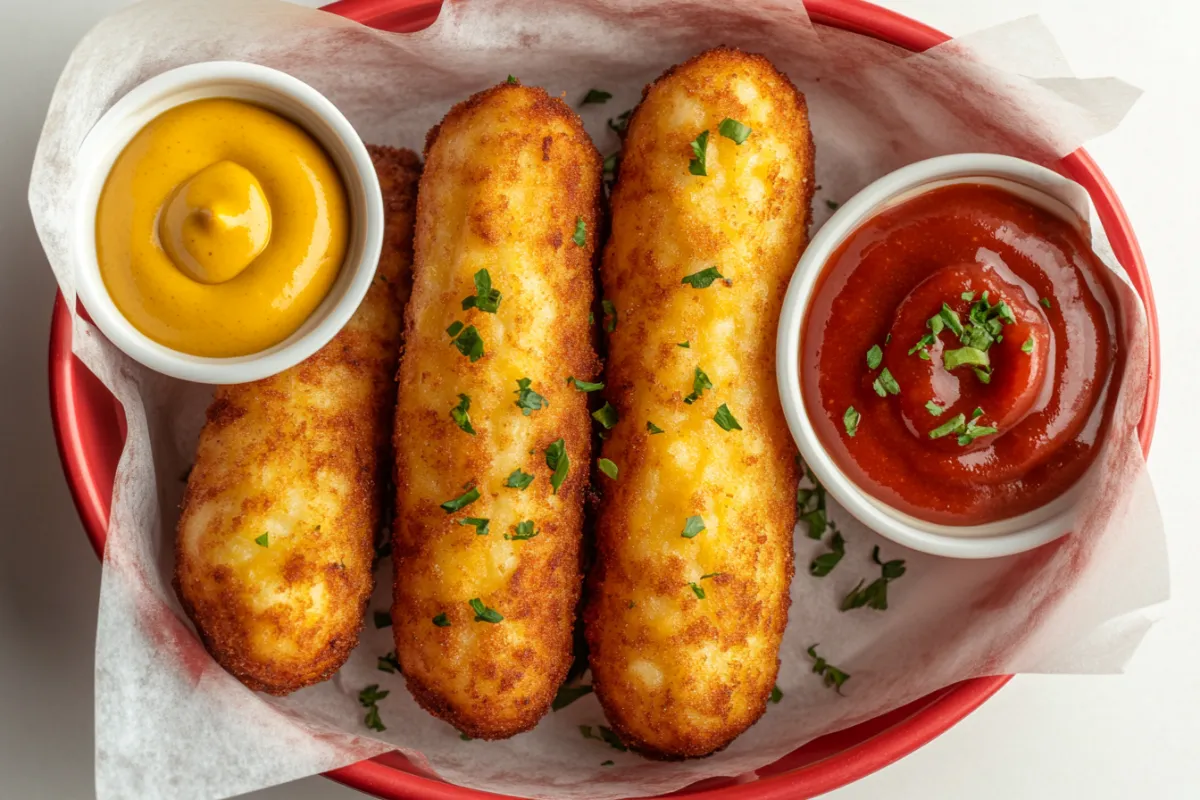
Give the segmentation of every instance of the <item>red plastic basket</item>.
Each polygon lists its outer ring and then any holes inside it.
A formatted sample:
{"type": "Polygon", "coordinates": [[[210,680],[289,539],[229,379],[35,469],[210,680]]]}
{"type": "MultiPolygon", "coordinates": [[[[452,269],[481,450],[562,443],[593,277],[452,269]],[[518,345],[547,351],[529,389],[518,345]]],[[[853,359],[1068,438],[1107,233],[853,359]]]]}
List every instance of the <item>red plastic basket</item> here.
{"type": "MultiPolygon", "coordinates": [[[[671,795],[699,800],[779,800],[814,796],[859,779],[916,750],[961,720],[1007,683],[1011,675],[966,680],[864,723],[817,739],[759,771],[760,781],[738,784],[729,779],[708,779],[671,795]]],[[[85,530],[98,555],[103,552],[116,467],[125,440],[125,419],[119,403],[71,352],[71,319],[61,293],[54,306],[50,342],[50,402],[57,442],[66,477],[85,530]]],[[[1148,395],[1138,430],[1144,448],[1148,453],[1156,416],[1159,388],[1159,351],[1157,314],[1147,270],[1132,227],[1113,189],[1091,157],[1082,148],[1061,160],[1062,171],[1088,190],[1115,253],[1144,302],[1149,322],[1150,346],[1148,395]]],[[[422,772],[396,752],[326,773],[328,778],[386,799],[461,800],[500,797],[451,785],[422,772]]],[[[804,0],[813,23],[870,36],[917,52],[948,40],[945,34],[901,15],[858,0],[804,0]]],[[[425,28],[437,18],[441,0],[344,0],[325,6],[325,10],[382,30],[409,32],[425,28]]]]}

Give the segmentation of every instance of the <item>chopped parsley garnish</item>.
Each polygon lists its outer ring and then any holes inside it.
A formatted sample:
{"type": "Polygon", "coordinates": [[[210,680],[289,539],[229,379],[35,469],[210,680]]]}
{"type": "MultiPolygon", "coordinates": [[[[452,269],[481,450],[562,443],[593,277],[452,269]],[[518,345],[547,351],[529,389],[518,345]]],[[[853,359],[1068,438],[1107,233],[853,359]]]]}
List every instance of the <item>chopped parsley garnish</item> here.
{"type": "Polygon", "coordinates": [[[633,110],[631,109],[626,111],[614,118],[607,119],[607,126],[619,136],[623,136],[627,129],[633,110]]]}
{"type": "Polygon", "coordinates": [[[1035,340],[1033,335],[1029,335],[1031,336],[1022,344],[1021,349],[1025,353],[1029,354],[1033,351],[1035,344],[1035,340]]]}
{"type": "Polygon", "coordinates": [[[381,721],[377,703],[391,693],[387,690],[379,690],[379,684],[373,684],[364,688],[359,694],[359,703],[369,710],[364,719],[365,725],[370,729],[382,732],[387,729],[381,721]]]}
{"type": "Polygon", "coordinates": [[[889,582],[903,576],[906,570],[904,560],[894,560],[882,563],[879,558],[879,547],[875,546],[872,555],[872,560],[881,567],[881,577],[864,588],[865,580],[860,580],[859,584],[843,599],[840,610],[845,611],[866,606],[873,609],[882,611],[888,609],[887,588],[889,582]]]}
{"type": "Polygon", "coordinates": [[[982,408],[976,408],[968,421],[966,414],[959,414],[928,433],[931,440],[953,434],[957,435],[957,441],[960,446],[965,446],[971,443],[977,438],[997,433],[998,429],[994,427],[976,425],[975,420],[983,415],[982,408]]]}
{"type": "Polygon", "coordinates": [[[944,413],[945,409],[944,407],[940,406],[931,400],[926,403],[925,407],[930,414],[934,416],[939,416],[944,413]]]}
{"type": "Polygon", "coordinates": [[[690,343],[689,341],[685,341],[683,342],[677,343],[677,346],[681,348],[690,349],[690,343]]]}
{"type": "Polygon", "coordinates": [[[447,614],[443,612],[433,617],[432,621],[435,626],[440,627],[447,627],[452,626],[447,614]]]}
{"type": "Polygon", "coordinates": [[[731,412],[726,404],[722,403],[718,408],[713,418],[717,425],[727,432],[734,430],[743,430],[741,426],[731,412]]]}
{"type": "Polygon", "coordinates": [[[558,691],[555,698],[552,703],[552,710],[557,711],[568,706],[577,700],[593,692],[593,687],[589,685],[574,686],[576,687],[561,686],[558,691]]]}
{"type": "Polygon", "coordinates": [[[400,667],[396,651],[392,650],[383,656],[377,658],[377,670],[391,674],[399,673],[400,667]]]}
{"type": "Polygon", "coordinates": [[[601,458],[596,462],[601,472],[611,479],[616,481],[619,471],[617,465],[611,460],[605,458],[601,458]]]}
{"type": "Polygon", "coordinates": [[[468,357],[472,363],[480,359],[484,354],[484,343],[474,325],[463,328],[462,323],[456,321],[446,330],[453,338],[452,343],[459,351],[463,355],[468,357]]]}
{"type": "Polygon", "coordinates": [[[908,355],[921,351],[924,358],[928,359],[928,354],[924,349],[931,345],[937,340],[933,334],[924,334],[913,347],[908,350],[908,355]]]}
{"type": "Polygon", "coordinates": [[[474,284],[476,291],[474,295],[469,295],[462,300],[461,307],[464,311],[474,308],[487,313],[497,313],[498,308],[501,298],[500,292],[492,287],[490,275],[487,269],[481,269],[474,274],[474,284]]]}
{"type": "Polygon", "coordinates": [[[878,396],[885,397],[889,394],[896,395],[900,393],[900,387],[886,366],[873,383],[873,387],[878,396]]]}
{"type": "Polygon", "coordinates": [[[955,433],[965,429],[966,421],[965,415],[960,413],[946,422],[939,426],[929,432],[929,438],[936,439],[955,433]]]}
{"type": "Polygon", "coordinates": [[[514,391],[518,396],[515,405],[522,410],[523,415],[528,416],[534,411],[549,405],[548,399],[530,388],[532,380],[526,377],[517,380],[519,389],[514,391]]]}
{"type": "Polygon", "coordinates": [[[647,423],[647,429],[650,435],[654,435],[664,433],[665,431],[657,426],[653,422],[649,421],[647,423]]]}
{"type": "Polygon", "coordinates": [[[606,175],[614,175],[618,167],[620,158],[620,153],[619,151],[608,156],[603,160],[602,169],[606,175]]]}
{"type": "Polygon", "coordinates": [[[1039,301],[1041,305],[1047,309],[1051,309],[1051,300],[1047,297],[1041,297],[1039,301]]]}
{"type": "Polygon", "coordinates": [[[584,738],[605,742],[615,749],[622,752],[626,752],[627,748],[616,734],[612,730],[605,726],[597,726],[599,731],[599,735],[594,734],[592,726],[586,725],[580,725],[579,729],[584,738]]]}
{"type": "Polygon", "coordinates": [[[691,516],[686,519],[684,528],[681,534],[682,538],[692,539],[707,528],[701,516],[691,516]]]}
{"type": "Polygon", "coordinates": [[[495,624],[500,622],[505,618],[495,610],[486,606],[480,598],[474,598],[469,601],[469,604],[475,613],[474,622],[486,622],[495,624]]]}
{"type": "Polygon", "coordinates": [[[573,383],[575,387],[578,391],[586,393],[601,390],[605,388],[605,384],[601,382],[589,382],[580,380],[572,376],[567,378],[567,383],[573,383]]]}
{"type": "Polygon", "coordinates": [[[503,537],[507,540],[521,541],[535,538],[538,534],[534,527],[533,520],[526,520],[518,523],[515,527],[515,532],[511,535],[506,533],[503,537]]]}
{"type": "Polygon", "coordinates": [[[693,390],[691,394],[684,398],[685,404],[692,404],[702,396],[703,392],[707,389],[711,390],[713,385],[704,371],[697,366],[694,371],[693,390]]]}
{"type": "Polygon", "coordinates": [[[844,427],[848,436],[855,437],[861,417],[860,413],[852,406],[849,406],[844,413],[843,418],[844,427]]]}
{"type": "Polygon", "coordinates": [[[460,401],[458,405],[451,409],[450,414],[452,418],[459,428],[472,436],[476,435],[469,416],[470,398],[467,394],[459,394],[458,396],[460,401]]]}
{"type": "Polygon", "coordinates": [[[709,130],[704,130],[690,144],[691,149],[694,157],[689,161],[689,171],[692,175],[701,176],[707,176],[706,167],[706,153],[709,136],[709,130]]]}
{"type": "Polygon", "coordinates": [[[725,278],[716,267],[710,267],[684,277],[681,281],[682,284],[689,284],[695,289],[701,289],[708,288],[714,281],[725,278]]]}
{"type": "Polygon", "coordinates": [[[389,627],[392,625],[392,620],[390,612],[386,611],[374,611],[373,614],[374,625],[376,629],[381,629],[389,627]]]}
{"type": "Polygon", "coordinates": [[[985,368],[990,368],[990,359],[987,352],[970,346],[945,351],[943,355],[943,365],[948,371],[963,365],[985,368]]]}
{"type": "Polygon", "coordinates": [[[586,231],[586,223],[582,217],[577,217],[574,232],[572,236],[572,240],[577,246],[582,247],[586,246],[587,242],[586,231]]]}
{"type": "Polygon", "coordinates": [[[457,498],[442,503],[440,507],[447,513],[452,513],[458,511],[477,500],[481,495],[477,488],[473,487],[457,498]]]}
{"type": "Polygon", "coordinates": [[[534,475],[523,472],[520,468],[516,468],[507,478],[504,485],[509,488],[515,488],[519,490],[523,490],[529,486],[534,479],[534,475]]]}
{"type": "Polygon", "coordinates": [[[588,90],[580,105],[593,104],[603,104],[614,96],[609,92],[592,88],[588,90]]]}
{"type": "Polygon", "coordinates": [[[879,367],[882,362],[883,353],[882,352],[882,348],[878,345],[873,345],[867,352],[866,356],[868,368],[873,370],[879,367]]]}
{"type": "Polygon", "coordinates": [[[769,698],[769,702],[773,704],[778,704],[782,699],[784,695],[776,684],[772,689],[769,698]]]}
{"type": "Polygon", "coordinates": [[[805,468],[805,475],[812,484],[812,488],[806,488],[798,485],[796,495],[796,513],[798,521],[808,526],[808,537],[817,540],[821,539],[827,527],[837,529],[827,518],[826,509],[826,491],[815,475],[810,469],[805,468]]]}
{"type": "MultiPolygon", "coordinates": [[[[942,331],[948,329],[959,339],[962,347],[945,351],[943,355],[944,369],[951,370],[961,366],[969,366],[982,383],[989,384],[991,377],[990,359],[987,352],[991,345],[1003,340],[1002,326],[1016,321],[1010,306],[1002,301],[992,305],[988,299],[988,292],[984,291],[970,309],[966,324],[961,320],[956,312],[944,303],[938,313],[926,321],[931,333],[926,334],[908,351],[910,355],[916,353],[924,360],[930,360],[928,348],[942,331]]],[[[971,302],[975,296],[975,292],[963,292],[960,296],[963,301],[971,302]]]]}
{"type": "Polygon", "coordinates": [[[590,415],[607,430],[612,429],[620,419],[617,411],[607,400],[604,405],[590,415]]]}
{"type": "Polygon", "coordinates": [[[518,84],[518,79],[511,74],[507,76],[506,84],[518,84]]]}
{"type": "Polygon", "coordinates": [[[481,536],[489,534],[489,524],[490,520],[486,518],[475,518],[467,517],[457,521],[458,525],[473,526],[476,530],[476,534],[481,536]]]}
{"type": "Polygon", "coordinates": [[[552,470],[551,484],[555,494],[567,477],[569,466],[569,458],[565,448],[565,440],[560,438],[544,449],[546,465],[552,470]]]}
{"type": "Polygon", "coordinates": [[[255,543],[260,546],[265,548],[269,547],[269,532],[265,532],[258,537],[254,538],[255,543]]]}
{"type": "Polygon", "coordinates": [[[689,585],[697,598],[701,600],[706,599],[706,595],[704,589],[700,587],[698,583],[694,582],[690,582],[689,585]]]}
{"type": "Polygon", "coordinates": [[[725,117],[719,125],[718,130],[720,135],[733,141],[739,146],[744,143],[751,133],[752,129],[738,121],[725,117]]]}
{"type": "Polygon", "coordinates": [[[826,199],[825,202],[826,206],[831,210],[836,211],[841,205],[837,202],[832,200],[826,199]]]}
{"type": "Polygon", "coordinates": [[[823,677],[825,687],[833,688],[841,695],[841,686],[852,676],[828,663],[824,658],[819,656],[816,651],[817,643],[807,649],[808,655],[815,660],[811,671],[823,677]]]}
{"type": "Polygon", "coordinates": [[[618,318],[617,311],[613,303],[606,299],[602,299],[601,304],[603,315],[603,328],[605,332],[612,333],[616,329],[618,322],[618,318]]]}
{"type": "Polygon", "coordinates": [[[834,531],[830,543],[830,551],[819,556],[812,560],[809,567],[810,575],[817,577],[823,577],[829,574],[837,565],[845,554],[845,542],[839,531],[834,531]]]}
{"type": "Polygon", "coordinates": [[[960,296],[963,301],[969,302],[973,301],[975,296],[975,292],[963,292],[960,296]]]}

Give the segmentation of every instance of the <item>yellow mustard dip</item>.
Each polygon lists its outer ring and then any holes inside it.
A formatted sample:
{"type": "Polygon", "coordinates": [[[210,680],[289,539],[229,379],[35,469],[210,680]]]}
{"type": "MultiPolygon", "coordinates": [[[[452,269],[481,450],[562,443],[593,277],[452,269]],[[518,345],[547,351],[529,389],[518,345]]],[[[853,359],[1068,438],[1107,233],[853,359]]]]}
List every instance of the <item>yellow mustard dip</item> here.
{"type": "Polygon", "coordinates": [[[328,293],[340,269],[347,247],[349,216],[347,195],[335,165],[317,142],[295,124],[259,106],[233,99],[204,99],[173,108],[153,120],[135,136],[118,157],[102,189],[96,217],[96,245],[101,276],[117,308],[143,334],[172,349],[199,356],[228,357],[253,354],[280,342],[297,330],[328,293]]]}

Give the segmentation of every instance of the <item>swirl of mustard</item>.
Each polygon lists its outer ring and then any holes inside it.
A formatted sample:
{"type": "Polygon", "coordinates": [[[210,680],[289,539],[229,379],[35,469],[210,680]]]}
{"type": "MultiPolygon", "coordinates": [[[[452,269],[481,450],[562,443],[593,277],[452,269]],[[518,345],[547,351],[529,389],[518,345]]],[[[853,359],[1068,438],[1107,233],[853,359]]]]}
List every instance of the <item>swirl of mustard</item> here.
{"type": "Polygon", "coordinates": [[[197,356],[229,357],[254,354],[280,342],[297,330],[327,295],[340,270],[347,248],[349,216],[347,195],[335,165],[318,143],[297,125],[262,107],[233,99],[205,99],[178,106],[155,118],[132,139],[115,161],[101,193],[96,216],[96,247],[101,276],[118,310],[142,333],[167,347],[197,356]]]}

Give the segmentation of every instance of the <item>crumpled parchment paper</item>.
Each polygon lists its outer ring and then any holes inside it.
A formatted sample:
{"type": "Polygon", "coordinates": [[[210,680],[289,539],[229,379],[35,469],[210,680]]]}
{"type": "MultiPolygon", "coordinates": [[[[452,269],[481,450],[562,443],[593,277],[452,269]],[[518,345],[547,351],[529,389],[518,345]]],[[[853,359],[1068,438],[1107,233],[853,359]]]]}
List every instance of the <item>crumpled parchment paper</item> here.
{"type": "MultiPolygon", "coordinates": [[[[367,625],[360,646],[335,679],[280,700],[253,694],[218,667],[199,646],[170,586],[171,544],[178,506],[210,390],[152,374],[120,353],[80,316],[74,316],[73,350],[122,402],[129,433],[116,478],[99,609],[96,662],[96,771],[98,797],[187,800],[231,796],[399,749],[419,768],[465,786],[531,797],[607,799],[664,792],[720,775],[754,779],[754,771],[819,735],[852,725],[964,678],[1012,672],[1110,672],[1122,669],[1151,622],[1150,607],[1167,599],[1167,565],[1161,522],[1134,430],[1146,388],[1148,342],[1144,310],[1127,283],[1119,284],[1129,355],[1115,422],[1078,533],[1030,553],[991,561],[955,561],[913,553],[882,539],[834,508],[849,549],[839,568],[823,580],[808,576],[806,564],[827,547],[796,532],[797,573],[779,681],[783,695],[758,724],[717,756],[684,763],[653,763],[581,736],[577,726],[604,724],[593,695],[548,715],[535,730],[500,743],[471,742],[415,706],[400,677],[377,670],[377,658],[391,650],[390,630],[367,625]],[[904,558],[909,572],[890,587],[890,611],[837,612],[839,599],[861,579],[878,576],[869,554],[878,543],[886,559],[904,558]],[[805,649],[819,641],[821,655],[852,675],[839,696],[813,674],[805,649]],[[366,729],[356,693],[373,682],[392,692],[380,705],[386,733],[366,729]]],[[[614,93],[612,101],[580,112],[604,155],[620,147],[605,121],[635,104],[644,85],[674,63],[721,43],[767,54],[807,95],[817,147],[816,229],[830,213],[826,201],[842,202],[874,178],[910,162],[950,152],[987,151],[1014,154],[1054,167],[1059,157],[1116,126],[1140,93],[1117,79],[1074,79],[1046,30],[1032,17],[966,37],[915,55],[866,37],[812,24],[798,0],[558,0],[454,0],[427,31],[387,35],[325,13],[269,0],[149,0],[115,13],[90,32],[72,55],[53,97],[33,168],[29,200],[48,258],[74,314],[70,228],[80,168],[74,155],[92,124],[122,94],[160,71],[204,59],[241,59],[284,69],[332,98],[367,141],[420,149],[426,132],[455,102],[512,74],[577,103],[592,86],[614,93]]],[[[372,609],[389,607],[390,565],[384,563],[372,609]]],[[[1120,274],[1097,222],[1095,247],[1120,274]]]]}

